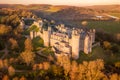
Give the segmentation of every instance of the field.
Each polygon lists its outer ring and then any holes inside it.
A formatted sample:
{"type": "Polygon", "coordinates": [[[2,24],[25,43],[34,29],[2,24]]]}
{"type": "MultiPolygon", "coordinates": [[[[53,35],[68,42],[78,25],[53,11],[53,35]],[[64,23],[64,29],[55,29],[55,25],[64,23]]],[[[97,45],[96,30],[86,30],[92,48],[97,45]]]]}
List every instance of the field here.
{"type": "Polygon", "coordinates": [[[98,46],[94,48],[93,49],[92,53],[88,54],[86,54],[82,52],[80,52],[80,56],[78,60],[76,60],[80,63],[82,63],[84,61],[89,61],[98,59],[102,59],[106,62],[104,63],[110,64],[114,64],[116,62],[120,61],[120,56],[119,58],[120,54],[118,53],[114,53],[114,54],[110,52],[108,53],[102,48],[98,46]]]}
{"type": "Polygon", "coordinates": [[[88,27],[98,29],[100,29],[109,33],[120,33],[120,22],[112,21],[91,21],[89,22],[88,23],[88,27]]]}
{"type": "MultiPolygon", "coordinates": [[[[96,30],[105,31],[105,32],[113,34],[120,33],[120,21],[87,21],[88,23],[87,27],[90,28],[95,28],[96,30]]],[[[71,26],[80,27],[81,23],[82,22],[78,20],[76,21],[70,21],[64,22],[67,24],[71,26]]]]}
{"type": "Polygon", "coordinates": [[[115,16],[120,18],[120,13],[109,13],[110,15],[115,16]]]}

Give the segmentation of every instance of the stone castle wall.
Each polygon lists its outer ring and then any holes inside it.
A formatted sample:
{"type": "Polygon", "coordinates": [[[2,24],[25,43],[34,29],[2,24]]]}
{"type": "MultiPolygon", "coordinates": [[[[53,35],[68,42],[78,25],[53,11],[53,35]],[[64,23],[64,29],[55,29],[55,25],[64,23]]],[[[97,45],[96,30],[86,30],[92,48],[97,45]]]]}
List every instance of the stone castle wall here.
{"type": "Polygon", "coordinates": [[[92,50],[92,43],[96,42],[95,41],[95,31],[94,29],[89,31],[79,30],[71,29],[67,28],[63,25],[56,26],[58,30],[58,32],[51,31],[53,30],[49,27],[48,26],[48,30],[45,31],[44,29],[41,34],[41,30],[42,22],[39,23],[34,23],[34,25],[38,25],[36,26],[40,27],[40,31],[36,32],[32,31],[30,33],[31,40],[32,39],[37,36],[40,36],[44,41],[44,45],[47,46],[53,46],[57,48],[55,49],[59,49],[59,51],[69,54],[71,54],[72,57],[76,59],[79,58],[79,51],[82,51],[87,54],[91,52],[92,50]]]}

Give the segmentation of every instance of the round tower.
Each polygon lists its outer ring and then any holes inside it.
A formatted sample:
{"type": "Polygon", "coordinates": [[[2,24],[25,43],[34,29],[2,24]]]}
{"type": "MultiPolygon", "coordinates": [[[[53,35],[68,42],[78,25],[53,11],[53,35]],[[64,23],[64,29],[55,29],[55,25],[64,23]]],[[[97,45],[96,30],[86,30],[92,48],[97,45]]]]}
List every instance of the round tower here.
{"type": "Polygon", "coordinates": [[[91,52],[92,46],[92,42],[90,36],[88,34],[85,36],[84,43],[84,53],[88,54],[89,53],[91,52]]]}
{"type": "Polygon", "coordinates": [[[48,28],[47,32],[46,30],[43,30],[43,36],[44,42],[44,46],[48,46],[46,47],[50,46],[50,39],[51,31],[51,27],[48,27],[48,28]]]}
{"type": "Polygon", "coordinates": [[[72,58],[77,59],[79,58],[79,52],[80,50],[79,51],[80,47],[79,49],[80,45],[80,36],[77,32],[77,31],[73,29],[72,34],[72,58]]]}

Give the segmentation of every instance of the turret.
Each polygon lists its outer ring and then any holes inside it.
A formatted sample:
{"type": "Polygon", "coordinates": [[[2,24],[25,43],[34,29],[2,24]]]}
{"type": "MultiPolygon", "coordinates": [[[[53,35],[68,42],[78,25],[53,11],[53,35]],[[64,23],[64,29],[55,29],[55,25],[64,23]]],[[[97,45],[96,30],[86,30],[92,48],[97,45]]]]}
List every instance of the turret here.
{"type": "Polygon", "coordinates": [[[80,36],[77,32],[77,31],[73,29],[72,34],[72,56],[74,59],[78,59],[79,57],[79,53],[80,49],[79,51],[80,43],[79,45],[80,41],[80,36]]]}
{"type": "Polygon", "coordinates": [[[93,29],[93,37],[92,42],[95,42],[95,35],[96,31],[97,30],[93,29]]]}
{"type": "Polygon", "coordinates": [[[95,41],[95,31],[96,33],[95,29],[91,30],[90,29],[91,40],[92,38],[92,43],[96,42],[95,41]]]}
{"type": "Polygon", "coordinates": [[[50,46],[50,41],[51,31],[51,27],[48,27],[48,30],[46,31],[47,30],[43,30],[43,36],[44,42],[44,46],[48,46],[46,47],[50,46]]]}
{"type": "Polygon", "coordinates": [[[34,32],[32,31],[30,31],[30,38],[33,39],[34,37],[34,32]]]}
{"type": "Polygon", "coordinates": [[[88,54],[89,53],[91,52],[92,46],[92,42],[90,36],[88,34],[85,36],[84,43],[84,53],[88,54]]]}

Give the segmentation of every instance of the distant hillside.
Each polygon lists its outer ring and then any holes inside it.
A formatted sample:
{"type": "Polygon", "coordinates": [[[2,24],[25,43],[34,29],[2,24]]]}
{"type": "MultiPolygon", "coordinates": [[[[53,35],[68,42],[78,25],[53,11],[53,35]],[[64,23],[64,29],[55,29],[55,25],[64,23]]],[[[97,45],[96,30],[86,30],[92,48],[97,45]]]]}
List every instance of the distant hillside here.
{"type": "Polygon", "coordinates": [[[57,19],[62,20],[69,20],[67,19],[72,20],[90,19],[94,16],[97,15],[108,14],[113,16],[120,17],[120,5],[102,5],[90,6],[82,7],[78,7],[63,5],[58,5],[54,6],[56,5],[42,4],[32,4],[28,5],[16,4],[0,4],[0,8],[8,8],[21,9],[25,9],[29,10],[33,12],[39,16],[43,18],[55,19],[56,21],[56,19],[59,20],[57,19]]]}
{"type": "Polygon", "coordinates": [[[101,13],[106,13],[113,16],[118,17],[120,18],[120,5],[97,5],[95,6],[89,6],[85,8],[95,9],[93,10],[98,11],[101,13]]]}
{"type": "Polygon", "coordinates": [[[108,12],[106,13],[111,12],[120,12],[120,5],[96,5],[94,6],[89,6],[85,8],[88,8],[93,9],[97,11],[108,12]]]}
{"type": "Polygon", "coordinates": [[[100,13],[92,9],[80,7],[73,7],[69,8],[63,9],[62,10],[52,13],[49,17],[55,20],[78,20],[91,19],[96,15],[100,15],[98,14],[100,13]]]}
{"type": "Polygon", "coordinates": [[[57,5],[59,6],[55,5],[57,6],[46,4],[32,4],[28,5],[16,4],[0,4],[0,8],[8,8],[21,9],[25,9],[34,10],[38,10],[46,12],[56,12],[62,9],[68,8],[73,6],[61,5],[57,5]]]}
{"type": "Polygon", "coordinates": [[[19,4],[0,4],[0,8],[25,8],[25,5],[19,4]]]}

